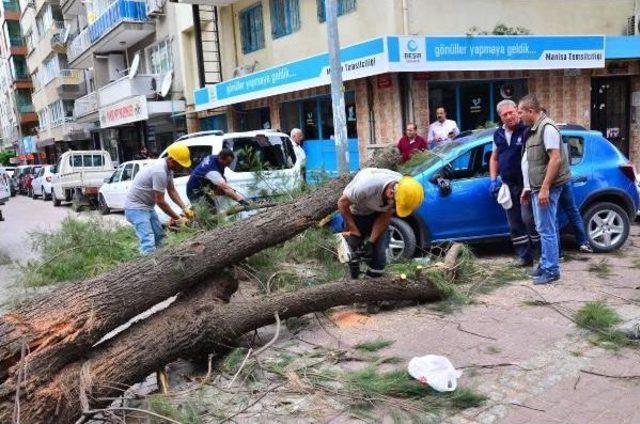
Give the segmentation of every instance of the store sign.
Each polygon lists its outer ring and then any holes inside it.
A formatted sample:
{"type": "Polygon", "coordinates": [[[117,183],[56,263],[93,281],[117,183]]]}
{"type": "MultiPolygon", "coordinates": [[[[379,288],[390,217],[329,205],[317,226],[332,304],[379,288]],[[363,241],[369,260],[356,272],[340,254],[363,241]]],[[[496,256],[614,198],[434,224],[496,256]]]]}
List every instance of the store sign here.
{"type": "Polygon", "coordinates": [[[99,110],[100,128],[107,128],[148,119],[147,99],[144,95],[128,98],[99,110]]]}
{"type": "MultiPolygon", "coordinates": [[[[471,71],[531,69],[564,69],[603,68],[605,61],[605,37],[594,35],[578,36],[449,36],[445,37],[395,36],[385,36],[342,48],[340,53],[344,81],[393,72],[471,71]]],[[[328,54],[322,54],[286,64],[280,65],[199,89],[194,91],[195,111],[202,111],[232,104],[330,84],[328,54]]]]}
{"type": "MultiPolygon", "coordinates": [[[[199,111],[269,96],[326,85],[330,83],[330,77],[329,58],[328,54],[322,54],[286,64],[277,66],[203,88],[194,91],[195,110],[199,111]]],[[[380,74],[386,72],[388,65],[384,38],[378,38],[361,43],[342,48],[340,52],[342,71],[342,78],[346,81],[380,74]]]]}

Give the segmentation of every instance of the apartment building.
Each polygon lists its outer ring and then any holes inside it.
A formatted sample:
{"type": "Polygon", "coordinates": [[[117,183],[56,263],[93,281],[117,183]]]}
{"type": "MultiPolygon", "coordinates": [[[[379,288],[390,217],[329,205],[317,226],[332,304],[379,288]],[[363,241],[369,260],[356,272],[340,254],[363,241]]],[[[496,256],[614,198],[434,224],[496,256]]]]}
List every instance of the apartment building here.
{"type": "Polygon", "coordinates": [[[37,125],[37,118],[32,103],[31,92],[33,87],[26,63],[27,49],[20,25],[20,6],[17,0],[2,1],[0,22],[2,26],[2,35],[0,43],[0,114],[3,149],[13,149],[20,155],[22,160],[36,162],[40,160],[35,149],[33,136],[37,125]]]}
{"type": "Polygon", "coordinates": [[[82,72],[84,92],[68,103],[62,105],[76,125],[91,125],[89,145],[109,151],[114,161],[121,162],[135,158],[144,146],[151,152],[159,153],[178,137],[186,133],[185,112],[185,86],[192,93],[197,76],[195,68],[191,63],[195,58],[195,44],[192,6],[157,0],[62,0],[60,6],[65,27],[69,29],[64,66],[72,72],[82,72]]]}
{"type": "MultiPolygon", "coordinates": [[[[421,134],[426,135],[429,123],[435,120],[435,107],[443,105],[462,130],[473,129],[490,121],[497,122],[495,104],[506,97],[516,100],[529,91],[537,94],[555,121],[573,123],[601,131],[640,166],[640,37],[638,0],[539,0],[535,2],[491,0],[478,1],[452,0],[445,2],[430,0],[337,0],[348,132],[353,160],[364,160],[372,149],[398,140],[407,122],[417,122],[421,134]],[[473,35],[484,32],[516,34],[495,36],[473,35]]],[[[193,99],[194,128],[225,128],[239,130],[270,127],[287,131],[294,127],[302,128],[308,141],[306,145],[313,166],[330,168],[333,127],[329,85],[324,0],[211,0],[217,9],[223,82],[195,89],[193,99]]]]}

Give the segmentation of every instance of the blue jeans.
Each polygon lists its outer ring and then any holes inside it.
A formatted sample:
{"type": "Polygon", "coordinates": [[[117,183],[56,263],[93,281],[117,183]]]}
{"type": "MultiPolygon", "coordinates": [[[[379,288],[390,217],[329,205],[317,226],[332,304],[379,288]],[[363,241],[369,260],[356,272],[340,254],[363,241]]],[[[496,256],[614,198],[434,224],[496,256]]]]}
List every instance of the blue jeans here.
{"type": "Polygon", "coordinates": [[[541,246],[540,269],[544,274],[548,275],[555,276],[560,274],[559,261],[559,245],[557,219],[557,214],[558,204],[562,189],[561,185],[550,188],[549,199],[549,206],[544,206],[540,205],[539,196],[539,192],[532,193],[533,211],[537,230],[541,238],[541,246]]]}
{"type": "MultiPolygon", "coordinates": [[[[578,244],[580,246],[585,245],[589,245],[589,241],[585,229],[585,225],[581,215],[576,205],[573,192],[572,182],[570,181],[563,185],[558,205],[558,212],[564,212],[567,216],[568,220],[572,227],[578,244]]],[[[558,220],[558,231],[560,230],[558,220]]]]}
{"type": "Polygon", "coordinates": [[[142,255],[147,255],[153,253],[160,245],[165,234],[155,210],[127,209],[125,211],[125,217],[134,227],[137,236],[140,242],[139,250],[142,255]]]}

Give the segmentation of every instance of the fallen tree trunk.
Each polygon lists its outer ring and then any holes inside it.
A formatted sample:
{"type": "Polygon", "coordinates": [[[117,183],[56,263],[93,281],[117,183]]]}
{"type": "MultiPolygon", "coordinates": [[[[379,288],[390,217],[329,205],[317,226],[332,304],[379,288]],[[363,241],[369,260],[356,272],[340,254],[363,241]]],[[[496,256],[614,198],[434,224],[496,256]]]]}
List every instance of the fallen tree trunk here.
{"type": "MultiPolygon", "coordinates": [[[[30,301],[0,317],[0,402],[7,402],[15,394],[17,377],[25,387],[34,387],[49,380],[63,366],[80,358],[105,334],[156,304],[182,291],[188,291],[225,267],[236,263],[264,249],[288,240],[316,223],[334,210],[337,200],[350,177],[345,176],[328,183],[314,191],[295,200],[266,210],[245,220],[198,235],[180,245],[162,250],[154,255],[123,264],[113,270],[92,279],[61,286],[49,294],[30,301]]],[[[389,166],[397,161],[397,154],[384,154],[375,162],[377,166],[389,166]]]]}
{"type": "MultiPolygon", "coordinates": [[[[205,353],[223,350],[241,335],[274,322],[276,313],[283,319],[326,310],[335,306],[355,303],[387,300],[400,301],[434,301],[440,299],[440,293],[426,278],[416,281],[394,277],[385,277],[375,280],[351,280],[307,288],[292,292],[267,296],[244,302],[233,302],[223,305],[212,296],[210,287],[201,287],[179,300],[163,312],[140,323],[94,350],[84,362],[77,362],[64,368],[46,385],[35,387],[21,401],[20,409],[23,422],[44,422],[67,423],[74,422],[85,410],[108,406],[109,400],[99,400],[120,395],[126,388],[140,381],[160,367],[177,359],[199,352],[205,353]]],[[[13,405],[9,402],[0,403],[0,423],[10,418],[13,405]]]]}

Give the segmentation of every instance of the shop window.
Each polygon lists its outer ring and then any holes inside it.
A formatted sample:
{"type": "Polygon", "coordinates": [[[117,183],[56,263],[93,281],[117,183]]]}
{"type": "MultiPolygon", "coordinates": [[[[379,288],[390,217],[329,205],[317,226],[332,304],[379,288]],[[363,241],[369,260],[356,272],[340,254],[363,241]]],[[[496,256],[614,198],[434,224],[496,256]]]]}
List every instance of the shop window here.
{"type": "Polygon", "coordinates": [[[242,43],[242,49],[244,54],[249,53],[264,48],[264,32],[263,23],[262,4],[258,3],[241,11],[239,16],[239,20],[242,43]]]}
{"type": "Polygon", "coordinates": [[[334,136],[334,130],[332,108],[332,102],[330,97],[325,97],[320,100],[320,122],[322,138],[324,139],[328,139],[334,136]]]}
{"type": "Polygon", "coordinates": [[[149,69],[152,74],[164,74],[168,72],[172,69],[172,52],[170,39],[168,38],[152,46],[147,49],[147,56],[149,59],[149,69]]]}
{"type": "Polygon", "coordinates": [[[240,119],[240,127],[242,131],[247,131],[267,129],[271,129],[270,116],[270,110],[267,106],[266,108],[262,108],[252,109],[245,111],[241,112],[240,119]]]}
{"type": "MultiPolygon", "coordinates": [[[[340,16],[352,12],[356,10],[356,0],[338,0],[338,9],[337,13],[339,17],[340,16]]],[[[317,0],[317,14],[319,22],[326,22],[326,17],[325,0],[317,0]]]]}
{"type": "Polygon", "coordinates": [[[275,39],[292,33],[296,31],[300,28],[300,21],[299,0],[270,0],[270,13],[272,32],[272,37],[275,39]]]}
{"type": "Polygon", "coordinates": [[[224,132],[228,132],[227,121],[227,114],[216,115],[207,117],[200,120],[200,130],[203,131],[219,130],[224,132]]]}
{"type": "Polygon", "coordinates": [[[313,98],[311,99],[307,99],[302,101],[303,132],[306,139],[320,139],[320,133],[318,119],[318,104],[317,99],[313,98]]]}
{"type": "Polygon", "coordinates": [[[285,102],[280,105],[280,122],[281,130],[286,133],[290,135],[291,130],[295,128],[302,128],[301,119],[301,115],[300,102],[296,101],[291,102],[285,102]]]}
{"type": "MultiPolygon", "coordinates": [[[[294,128],[301,128],[304,134],[306,140],[328,139],[334,135],[332,105],[330,96],[321,96],[292,102],[282,103],[280,109],[280,121],[283,132],[289,133],[294,128]]],[[[345,92],[345,110],[348,138],[357,138],[357,119],[355,97],[354,91],[345,92]]]]}

